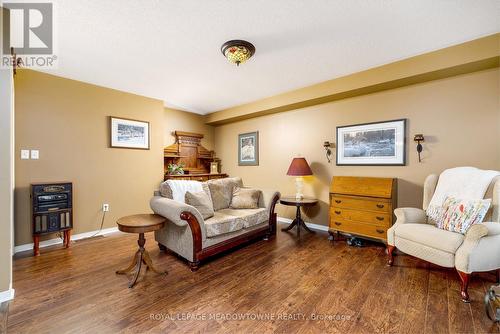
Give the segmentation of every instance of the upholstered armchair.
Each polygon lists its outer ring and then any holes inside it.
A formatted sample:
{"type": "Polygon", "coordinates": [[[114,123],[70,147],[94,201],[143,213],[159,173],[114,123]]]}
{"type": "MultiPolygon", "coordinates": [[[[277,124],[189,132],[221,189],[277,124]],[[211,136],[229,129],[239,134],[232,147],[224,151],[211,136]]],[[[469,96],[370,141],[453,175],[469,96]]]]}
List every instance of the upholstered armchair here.
{"type": "Polygon", "coordinates": [[[461,297],[464,302],[470,302],[467,290],[471,273],[476,272],[495,271],[499,280],[500,268],[500,176],[494,177],[485,194],[484,199],[492,198],[491,206],[482,224],[473,224],[467,231],[465,235],[437,228],[434,224],[428,223],[428,218],[425,211],[429,205],[437,186],[439,177],[433,174],[426,178],[424,186],[423,209],[413,208],[399,208],[394,211],[397,221],[388,231],[388,243],[387,247],[388,259],[388,265],[393,265],[394,260],[393,253],[396,248],[405,253],[443,267],[456,268],[461,281],[461,297]]]}

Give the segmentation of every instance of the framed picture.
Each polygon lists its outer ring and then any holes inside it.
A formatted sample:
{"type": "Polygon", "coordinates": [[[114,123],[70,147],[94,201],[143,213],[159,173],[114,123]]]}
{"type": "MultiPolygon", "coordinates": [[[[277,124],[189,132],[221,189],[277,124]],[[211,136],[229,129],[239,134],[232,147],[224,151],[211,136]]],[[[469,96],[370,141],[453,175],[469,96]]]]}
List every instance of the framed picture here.
{"type": "Polygon", "coordinates": [[[127,119],[122,118],[110,117],[110,146],[114,148],[120,148],[143,149],[150,150],[150,131],[149,122],[127,119]]]}
{"type": "Polygon", "coordinates": [[[258,132],[251,132],[249,133],[239,134],[238,139],[238,164],[241,166],[259,166],[259,151],[258,132]]]}
{"type": "Polygon", "coordinates": [[[388,121],[336,127],[337,149],[337,158],[336,164],[340,166],[345,165],[390,165],[401,166],[405,165],[406,152],[406,119],[388,121]]]}

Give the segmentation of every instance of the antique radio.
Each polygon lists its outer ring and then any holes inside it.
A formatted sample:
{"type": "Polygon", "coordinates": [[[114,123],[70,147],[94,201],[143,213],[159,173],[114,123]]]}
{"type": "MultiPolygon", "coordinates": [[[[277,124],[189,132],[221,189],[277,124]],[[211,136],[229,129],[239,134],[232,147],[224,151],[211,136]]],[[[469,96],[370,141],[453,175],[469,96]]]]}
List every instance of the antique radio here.
{"type": "Polygon", "coordinates": [[[63,242],[65,247],[69,247],[70,235],[70,231],[73,227],[72,192],[72,183],[68,182],[61,182],[57,183],[41,183],[31,184],[32,220],[32,226],[34,245],[34,251],[35,255],[39,255],[39,239],[40,235],[62,231],[64,235],[63,242]]]}

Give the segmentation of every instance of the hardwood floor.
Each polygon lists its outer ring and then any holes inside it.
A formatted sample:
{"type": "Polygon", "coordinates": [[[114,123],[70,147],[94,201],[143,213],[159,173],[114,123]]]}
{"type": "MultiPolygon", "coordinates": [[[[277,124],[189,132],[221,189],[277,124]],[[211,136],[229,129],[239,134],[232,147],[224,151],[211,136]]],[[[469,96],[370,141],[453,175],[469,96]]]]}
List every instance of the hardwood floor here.
{"type": "Polygon", "coordinates": [[[0,334],[3,334],[7,332],[7,322],[9,307],[9,301],[5,302],[1,302],[0,305],[0,334]]]}
{"type": "Polygon", "coordinates": [[[192,333],[196,332],[249,333],[279,332],[322,333],[326,332],[373,333],[500,333],[500,327],[488,320],[484,313],[482,301],[485,291],[495,280],[494,275],[489,273],[474,275],[470,286],[471,304],[465,304],[460,301],[458,276],[454,271],[441,268],[408,256],[396,255],[393,268],[385,265],[386,258],[383,245],[372,244],[364,248],[349,247],[343,241],[331,246],[325,233],[304,234],[300,242],[296,240],[295,233],[278,232],[277,238],[269,241],[259,241],[212,260],[193,274],[183,261],[171,254],[160,253],[151,234],[146,234],[146,245],[157,268],[168,270],[169,274],[163,277],[152,272],[142,275],[134,289],[128,289],[126,276],[115,275],[115,270],[127,265],[136,249],[136,236],[119,233],[74,243],[70,249],[43,249],[41,257],[21,256],[14,260],[14,285],[16,297],[10,305],[8,333],[74,333],[159,332],[192,333]],[[311,315],[333,317],[330,319],[313,319],[311,315]],[[241,315],[241,321],[233,318],[241,315]],[[266,320],[255,320],[262,316],[266,320]]]}

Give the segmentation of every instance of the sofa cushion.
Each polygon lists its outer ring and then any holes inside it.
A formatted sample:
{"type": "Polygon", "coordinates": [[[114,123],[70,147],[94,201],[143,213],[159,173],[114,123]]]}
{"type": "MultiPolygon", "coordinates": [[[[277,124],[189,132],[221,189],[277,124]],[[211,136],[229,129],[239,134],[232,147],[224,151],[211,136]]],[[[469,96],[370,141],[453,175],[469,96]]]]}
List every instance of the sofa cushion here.
{"type": "Polygon", "coordinates": [[[234,186],[242,187],[242,180],[238,177],[233,178],[225,178],[212,180],[208,181],[208,186],[210,190],[212,200],[214,209],[216,211],[227,208],[229,207],[231,200],[234,186]]]}
{"type": "Polygon", "coordinates": [[[433,248],[454,254],[463,242],[464,235],[458,233],[440,229],[433,225],[427,224],[418,224],[405,223],[396,226],[395,232],[395,236],[402,238],[433,248]]]}
{"type": "Polygon", "coordinates": [[[235,216],[243,220],[244,228],[248,228],[268,221],[269,219],[269,212],[266,208],[248,209],[233,209],[229,208],[227,209],[223,209],[218,212],[222,213],[226,215],[235,216]]]}
{"type": "Polygon", "coordinates": [[[205,220],[209,218],[214,216],[214,211],[213,207],[212,202],[209,196],[205,191],[193,192],[187,191],[185,195],[185,203],[189,205],[194,206],[200,213],[205,220]]]}
{"type": "Polygon", "coordinates": [[[243,229],[244,222],[241,218],[223,213],[219,211],[214,212],[214,216],[206,220],[205,221],[206,233],[207,237],[212,237],[217,236],[222,234],[234,232],[243,229]]]}
{"type": "Polygon", "coordinates": [[[232,200],[231,198],[230,208],[235,209],[258,209],[259,198],[262,191],[254,189],[246,188],[241,188],[236,185],[233,189],[232,200]]]}

